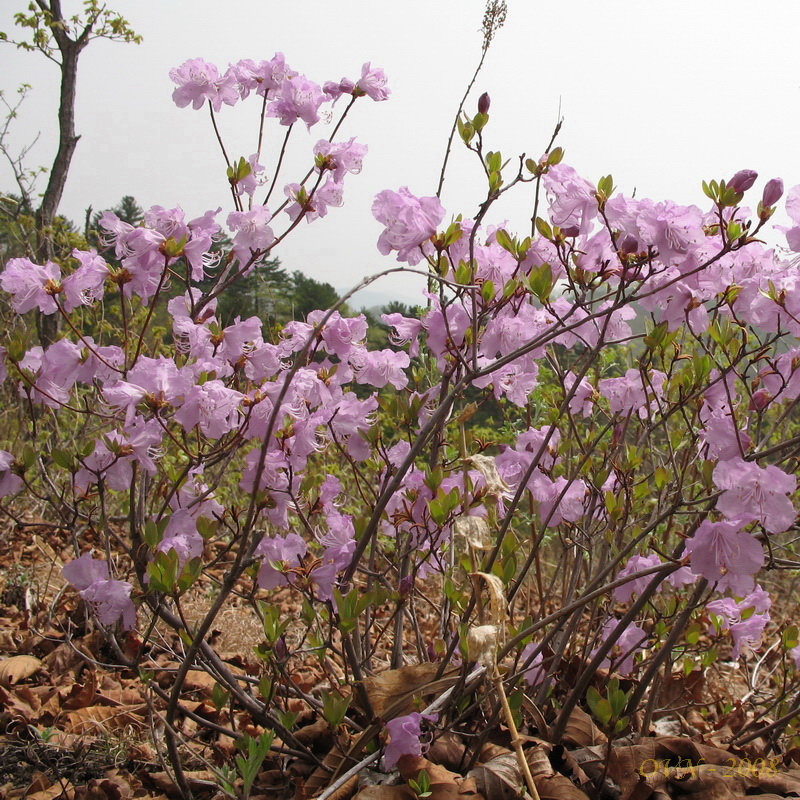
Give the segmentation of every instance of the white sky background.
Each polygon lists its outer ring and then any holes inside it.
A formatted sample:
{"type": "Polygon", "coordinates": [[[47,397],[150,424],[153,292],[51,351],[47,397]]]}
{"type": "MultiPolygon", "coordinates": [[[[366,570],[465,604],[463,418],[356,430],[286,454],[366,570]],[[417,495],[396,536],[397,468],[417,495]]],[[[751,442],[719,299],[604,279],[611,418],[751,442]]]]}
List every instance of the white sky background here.
{"type": "MultiPolygon", "coordinates": [[[[190,218],[222,205],[221,224],[232,206],[222,159],[206,112],[175,107],[168,71],[188,58],[203,57],[223,69],[240,58],[267,59],[282,50],[290,67],[320,84],[346,76],[357,80],[363,61],[385,68],[393,94],[386,103],[360,99],[339,134],[370,145],[362,173],[346,177],[344,207],[309,225],[304,222],[276,252],[287,270],[299,269],[344,291],[364,276],[395,265],[374,247],[382,228],[370,215],[371,200],[379,190],[407,185],[415,195],[433,195],[454,112],[480,56],[483,0],[360,0],[285,2],[258,0],[108,0],[145,39],[141,46],[95,41],[83,52],[79,67],[76,130],[81,135],[60,212],[82,225],[86,207],[108,208],[130,193],[143,205],[181,206],[190,218]]],[[[707,207],[700,180],[728,178],[741,167],[758,170],[760,179],[748,197],[754,208],[766,179],[781,176],[788,188],[800,182],[800,62],[797,57],[800,5],[792,0],[671,0],[560,0],[556,3],[508,0],[508,20],[494,41],[466,109],[473,114],[481,91],[493,98],[485,145],[513,159],[523,151],[535,159],[544,150],[560,112],[565,121],[558,142],[566,151],[565,161],[592,182],[610,172],[623,193],[707,207]]],[[[55,149],[58,69],[39,54],[29,54],[0,45],[0,87],[10,98],[19,82],[30,83],[34,89],[16,121],[12,142],[21,147],[42,132],[28,165],[51,164],[55,149]]],[[[477,161],[456,139],[442,199],[448,216],[474,214],[485,190],[477,161]]],[[[230,154],[249,156],[256,148],[258,101],[253,97],[236,108],[223,107],[218,120],[230,154]]],[[[312,145],[331,129],[320,123],[308,134],[299,122],[279,185],[300,179],[310,163],[312,145]]],[[[512,232],[528,234],[533,185],[519,188],[495,207],[487,223],[509,220],[512,232]]],[[[359,298],[366,305],[393,299],[415,302],[418,283],[407,276],[385,279],[359,298]]],[[[271,119],[263,161],[269,174],[285,130],[271,119]]],[[[28,0],[1,0],[0,30],[13,34],[12,12],[25,9],[28,0]]],[[[0,165],[0,189],[14,190],[10,170],[0,165]]],[[[63,0],[65,11],[79,10],[78,0],[63,0]]]]}

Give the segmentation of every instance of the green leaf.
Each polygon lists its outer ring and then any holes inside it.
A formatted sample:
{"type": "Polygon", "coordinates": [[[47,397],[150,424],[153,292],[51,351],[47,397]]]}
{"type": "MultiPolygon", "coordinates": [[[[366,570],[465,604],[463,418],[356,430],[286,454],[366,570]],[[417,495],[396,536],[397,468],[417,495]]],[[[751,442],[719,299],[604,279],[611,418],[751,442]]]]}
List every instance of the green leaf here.
{"type": "Polygon", "coordinates": [[[429,513],[431,518],[436,524],[440,526],[444,525],[448,515],[441,500],[434,498],[427,503],[429,513]]]}
{"type": "Polygon", "coordinates": [[[692,623],[686,630],[684,637],[688,644],[692,645],[697,644],[702,633],[702,629],[699,623],[692,623]]]}
{"type": "Polygon", "coordinates": [[[610,174],[601,178],[598,183],[598,194],[604,199],[608,199],[612,194],[614,190],[613,182],[613,178],[610,174]]]}
{"type": "Polygon", "coordinates": [[[215,683],[212,692],[212,697],[211,695],[212,702],[217,712],[219,713],[223,707],[227,705],[231,693],[223,688],[219,683],[215,683]]]}
{"type": "Polygon", "coordinates": [[[216,535],[220,523],[216,520],[211,520],[206,517],[199,516],[196,521],[196,526],[198,533],[202,536],[204,540],[208,540],[212,538],[216,535]]]}
{"type": "Polygon", "coordinates": [[[177,582],[179,558],[175,550],[171,549],[167,552],[161,551],[157,551],[153,559],[147,566],[147,572],[150,579],[149,586],[156,591],[168,594],[173,593],[177,582]]]}
{"type": "Polygon", "coordinates": [[[26,470],[31,468],[35,464],[36,460],[36,454],[33,448],[30,444],[26,444],[23,448],[22,455],[22,462],[26,470]]]}
{"type": "Polygon", "coordinates": [[[476,132],[482,131],[485,126],[488,122],[489,118],[488,114],[484,114],[479,112],[472,118],[472,124],[476,132]]]}
{"type": "Polygon", "coordinates": [[[553,238],[552,230],[550,226],[543,218],[537,217],[535,223],[537,231],[545,238],[549,240],[553,238]]]}
{"type": "Polygon", "coordinates": [[[460,118],[458,121],[458,129],[460,137],[465,144],[469,144],[474,136],[475,134],[475,130],[473,126],[470,122],[463,122],[460,118]]]}
{"type": "Polygon", "coordinates": [[[532,269],[528,277],[528,282],[531,292],[538,298],[540,302],[545,303],[549,300],[550,295],[555,285],[552,274],[551,268],[549,264],[544,264],[537,268],[532,269]]]}
{"type": "Polygon", "coordinates": [[[322,715],[328,724],[335,728],[339,726],[343,721],[351,701],[352,697],[343,697],[334,691],[326,692],[322,692],[323,707],[322,715]]]}
{"type": "Polygon", "coordinates": [[[71,454],[64,450],[58,449],[54,449],[51,453],[51,458],[56,465],[64,469],[72,471],[74,464],[73,459],[71,454]]]}
{"type": "Polygon", "coordinates": [[[590,709],[594,717],[604,726],[608,725],[612,717],[612,710],[608,700],[602,697],[595,687],[588,687],[586,698],[590,709]]]}
{"type": "Polygon", "coordinates": [[[473,276],[472,270],[468,264],[462,261],[456,270],[455,278],[457,283],[463,285],[471,285],[473,276]]]}
{"type": "Polygon", "coordinates": [[[742,236],[743,230],[741,225],[738,221],[730,220],[727,226],[727,235],[730,240],[734,240],[738,239],[742,236]]]}
{"type": "Polygon", "coordinates": [[[176,583],[178,593],[182,593],[189,589],[198,579],[202,571],[203,564],[200,556],[187,561],[176,583]]]}
{"type": "Polygon", "coordinates": [[[513,255],[516,255],[516,247],[512,239],[504,229],[500,228],[495,233],[495,237],[498,244],[504,249],[513,255]]]}

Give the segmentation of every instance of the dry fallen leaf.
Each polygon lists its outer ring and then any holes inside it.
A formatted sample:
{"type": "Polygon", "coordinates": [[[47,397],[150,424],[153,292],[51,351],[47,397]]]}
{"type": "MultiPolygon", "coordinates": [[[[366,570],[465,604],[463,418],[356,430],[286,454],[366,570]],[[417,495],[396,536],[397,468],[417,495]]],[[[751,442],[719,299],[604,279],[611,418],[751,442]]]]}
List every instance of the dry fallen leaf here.
{"type": "Polygon", "coordinates": [[[524,784],[522,773],[515,753],[505,752],[472,769],[467,776],[474,778],[478,789],[487,797],[499,800],[510,800],[517,797],[524,784]]]}
{"type": "Polygon", "coordinates": [[[68,733],[79,734],[97,735],[129,725],[135,725],[142,720],[137,720],[137,712],[142,710],[135,707],[124,709],[95,705],[72,711],[66,715],[67,725],[65,726],[68,733]]]}
{"type": "Polygon", "coordinates": [[[575,707],[570,714],[563,737],[565,743],[583,747],[589,747],[606,742],[607,738],[594,723],[589,715],[579,707],[575,707]]]}
{"type": "Polygon", "coordinates": [[[28,655],[17,655],[0,661],[0,684],[9,686],[32,676],[44,666],[42,661],[34,656],[28,655]]]}
{"type": "Polygon", "coordinates": [[[417,795],[407,786],[397,786],[378,785],[367,787],[356,794],[353,800],[416,800],[417,795]]]}

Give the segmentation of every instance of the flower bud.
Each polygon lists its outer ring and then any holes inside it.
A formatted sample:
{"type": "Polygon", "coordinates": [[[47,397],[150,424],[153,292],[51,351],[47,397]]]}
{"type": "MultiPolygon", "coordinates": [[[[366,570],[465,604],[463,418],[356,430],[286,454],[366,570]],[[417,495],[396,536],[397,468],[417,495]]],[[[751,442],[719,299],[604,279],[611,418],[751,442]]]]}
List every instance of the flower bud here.
{"type": "Polygon", "coordinates": [[[478,112],[482,114],[488,114],[490,106],[490,97],[488,93],[484,92],[479,98],[478,103],[478,112]]]}
{"type": "Polygon", "coordinates": [[[772,178],[764,187],[762,199],[762,205],[765,207],[772,207],[779,201],[783,193],[784,189],[783,181],[779,178],[772,178]]]}
{"type": "Polygon", "coordinates": [[[624,255],[630,255],[639,252],[639,244],[636,238],[629,234],[623,238],[619,244],[619,250],[624,255]]]}
{"type": "Polygon", "coordinates": [[[767,390],[762,388],[752,393],[749,409],[759,411],[763,410],[772,400],[772,395],[767,390]]]}
{"type": "Polygon", "coordinates": [[[413,576],[406,576],[401,579],[398,588],[399,596],[404,599],[410,595],[414,585],[415,581],[413,576]]]}
{"type": "Polygon", "coordinates": [[[757,172],[750,170],[740,170],[733,176],[727,184],[729,188],[733,188],[738,193],[743,193],[753,186],[758,176],[757,172]]]}

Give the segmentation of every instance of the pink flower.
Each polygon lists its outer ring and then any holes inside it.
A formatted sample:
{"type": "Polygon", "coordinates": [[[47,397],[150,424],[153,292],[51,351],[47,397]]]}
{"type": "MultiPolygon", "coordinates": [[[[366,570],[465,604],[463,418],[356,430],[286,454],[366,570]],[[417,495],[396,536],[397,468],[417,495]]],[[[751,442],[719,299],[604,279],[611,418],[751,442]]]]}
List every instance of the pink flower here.
{"type": "Polygon", "coordinates": [[[483,385],[493,384],[493,391],[496,398],[503,396],[516,405],[523,408],[527,406],[530,395],[538,384],[538,363],[533,358],[522,358],[497,370],[482,378],[474,381],[474,385],[479,387],[483,385]]]}
{"type": "Polygon", "coordinates": [[[12,305],[15,311],[21,314],[37,308],[44,314],[50,314],[58,311],[54,295],[61,291],[60,276],[60,267],[52,261],[43,266],[35,264],[26,258],[12,258],[7,261],[6,266],[0,277],[0,288],[13,295],[12,305]]]}
{"type": "Polygon", "coordinates": [[[93,250],[86,252],[75,249],[71,255],[80,262],[80,266],[62,281],[62,286],[65,294],[64,305],[65,310],[69,312],[80,305],[90,305],[103,297],[105,281],[109,274],[108,264],[93,250]]]}
{"type": "Polygon", "coordinates": [[[539,515],[543,523],[549,518],[548,527],[554,527],[563,521],[576,522],[583,516],[586,491],[586,484],[580,479],[571,482],[563,476],[556,479],[547,489],[546,497],[540,498],[539,515]]]}
{"type": "Polygon", "coordinates": [[[352,95],[355,88],[355,85],[351,79],[343,78],[338,83],[330,81],[326,82],[323,87],[323,91],[335,104],[343,94],[352,95]]]}
{"type": "MultiPolygon", "coordinates": [[[[615,580],[632,575],[658,565],[662,563],[661,559],[656,553],[649,556],[632,556],[627,562],[625,566],[617,575],[615,580]]],[[[634,594],[641,594],[646,588],[654,577],[654,573],[630,581],[616,588],[613,595],[618,602],[629,602],[634,594]]]]}
{"type": "Polygon", "coordinates": [[[23,481],[18,475],[11,471],[14,461],[13,457],[8,451],[0,450],[0,498],[17,493],[23,486],[23,481]]]}
{"type": "Polygon", "coordinates": [[[279,117],[281,125],[289,126],[301,118],[306,124],[308,129],[319,120],[319,108],[327,99],[319,86],[302,75],[294,75],[285,79],[275,93],[275,100],[269,103],[267,114],[272,117],[279,117]]]}
{"type": "Polygon", "coordinates": [[[308,551],[305,541],[298,535],[294,533],[290,533],[285,536],[263,537],[253,554],[257,557],[263,557],[257,580],[258,586],[263,589],[270,589],[293,582],[293,576],[284,572],[282,567],[290,568],[299,566],[301,557],[308,551]]]}
{"type": "Polygon", "coordinates": [[[417,712],[413,712],[408,715],[397,717],[387,722],[386,727],[391,739],[384,749],[384,765],[387,770],[391,770],[402,756],[407,755],[421,756],[423,751],[421,726],[423,718],[434,722],[439,715],[423,715],[417,712]]]}
{"type": "Polygon", "coordinates": [[[413,265],[419,263],[423,254],[420,248],[436,231],[437,227],[444,217],[445,211],[437,197],[428,197],[418,198],[410,193],[407,187],[401,187],[399,191],[384,190],[377,195],[372,206],[373,216],[387,228],[378,238],[378,249],[383,255],[387,255],[393,250],[399,251],[397,257],[399,261],[405,261],[413,265]]]}
{"type": "Polygon", "coordinates": [[[238,426],[240,417],[239,409],[244,396],[239,392],[227,387],[221,380],[211,380],[191,386],[184,395],[183,403],[174,416],[188,433],[197,425],[204,435],[213,438],[220,438],[238,426]]]}
{"type": "Polygon", "coordinates": [[[370,62],[366,62],[362,67],[361,77],[357,83],[356,88],[375,101],[381,101],[386,100],[391,92],[386,85],[387,83],[387,78],[383,70],[379,68],[372,68],[370,62]]]}
{"type": "Polygon", "coordinates": [[[749,435],[743,430],[739,430],[727,404],[715,407],[704,404],[699,414],[705,428],[698,433],[699,438],[704,443],[701,449],[708,459],[719,460],[727,460],[741,456],[750,446],[752,441],[749,435]]]}
{"type": "Polygon", "coordinates": [[[317,188],[312,195],[307,197],[303,194],[305,190],[297,183],[287,184],[284,188],[284,193],[289,199],[294,201],[283,210],[293,221],[303,213],[308,224],[318,218],[326,216],[329,207],[341,207],[343,203],[343,184],[335,182],[333,176],[329,176],[323,185],[317,188]]]}
{"type": "Polygon", "coordinates": [[[254,251],[266,251],[271,246],[275,239],[274,233],[268,223],[271,219],[271,214],[266,206],[261,205],[245,212],[231,212],[227,218],[228,227],[237,233],[233,240],[234,252],[242,267],[248,264],[253,258],[254,251]]]}
{"type": "Polygon", "coordinates": [[[544,680],[546,672],[542,665],[543,661],[540,645],[535,642],[530,642],[522,651],[520,658],[522,664],[527,663],[535,651],[539,650],[528,665],[523,675],[523,679],[526,684],[533,687],[537,686],[544,680]]]}
{"type": "Polygon", "coordinates": [[[346,142],[339,142],[335,143],[324,140],[319,140],[312,150],[317,157],[317,170],[323,169],[332,170],[333,178],[336,183],[341,183],[348,172],[355,174],[361,172],[363,159],[369,149],[366,145],[356,144],[354,136],[346,142]]]}
{"type": "MultiPolygon", "coordinates": [[[[627,676],[633,671],[635,654],[643,648],[648,637],[641,627],[634,625],[629,625],[618,638],[612,648],[609,656],[600,664],[601,668],[608,669],[613,668],[623,676],[627,676]]],[[[604,625],[601,634],[601,641],[607,640],[620,624],[620,620],[610,618],[604,625]]],[[[592,653],[593,654],[600,648],[596,648],[592,653]]]]}
{"type": "Polygon", "coordinates": [[[431,296],[431,308],[421,321],[423,329],[427,332],[427,345],[431,352],[437,356],[437,364],[442,370],[446,363],[445,355],[455,348],[459,348],[463,343],[465,335],[470,323],[469,315],[460,304],[454,303],[446,306],[443,310],[437,297],[431,296]]]}
{"type": "Polygon", "coordinates": [[[550,203],[549,215],[552,223],[562,229],[576,227],[580,236],[590,234],[594,220],[598,213],[598,205],[595,195],[596,190],[593,185],[578,175],[574,169],[564,164],[558,164],[549,168],[543,179],[550,203]]]}
{"type": "Polygon", "coordinates": [[[763,547],[750,533],[740,530],[741,525],[737,523],[722,522],[711,522],[705,519],[698,528],[694,536],[685,542],[686,551],[691,554],[692,571],[701,575],[711,583],[716,583],[719,591],[729,589],[735,594],[741,596],[752,592],[754,588],[754,575],[764,563],[763,547]]]}
{"type": "Polygon", "coordinates": [[[264,173],[265,167],[258,162],[258,153],[251,155],[248,160],[250,168],[250,173],[245,177],[237,181],[234,186],[235,193],[239,196],[246,194],[252,197],[260,186],[264,183],[263,179],[259,178],[260,173],[264,173]]]}
{"type": "Polygon", "coordinates": [[[198,58],[188,60],[178,67],[172,69],[169,74],[171,79],[178,87],[173,92],[173,100],[179,108],[183,108],[191,104],[196,111],[208,100],[215,111],[220,111],[223,103],[233,105],[238,101],[239,95],[235,86],[235,75],[229,71],[221,78],[216,66],[198,58]]]}
{"type": "Polygon", "coordinates": [[[231,65],[230,69],[238,84],[240,96],[245,100],[249,95],[250,91],[255,90],[257,95],[273,97],[286,78],[297,74],[286,65],[284,54],[279,52],[269,61],[261,61],[257,63],[249,59],[241,60],[235,64],[231,65]]]}
{"type": "Polygon", "coordinates": [[[160,551],[167,553],[171,550],[175,551],[182,568],[187,561],[201,556],[204,548],[204,541],[197,529],[197,514],[193,514],[190,510],[182,508],[177,510],[171,515],[162,539],[157,548],[160,551]]]}
{"type": "Polygon", "coordinates": [[[629,369],[624,377],[604,379],[599,382],[598,387],[599,392],[608,400],[611,412],[617,414],[628,414],[636,411],[643,420],[648,416],[648,409],[655,412],[658,408],[657,400],[648,403],[648,397],[659,398],[663,396],[663,385],[666,379],[666,374],[657,370],[650,370],[650,382],[645,382],[641,373],[635,369],[629,369]]]}
{"type": "Polygon", "coordinates": [[[781,226],[774,226],[786,234],[787,242],[790,249],[795,252],[800,252],[800,184],[790,189],[787,195],[785,204],[786,212],[794,223],[794,227],[788,228],[781,226]]]}
{"type": "Polygon", "coordinates": [[[753,592],[738,602],[731,598],[725,598],[707,603],[707,610],[719,617],[718,623],[722,630],[729,630],[734,642],[732,653],[734,659],[739,657],[743,645],[752,648],[757,647],[761,640],[763,631],[770,620],[769,610],[771,603],[769,595],[758,585],[753,592]],[[744,613],[749,610],[755,611],[751,615],[743,619],[744,613]]]}
{"type": "Polygon", "coordinates": [[[404,371],[410,366],[410,358],[408,353],[388,350],[363,352],[357,374],[356,382],[360,384],[369,384],[376,388],[382,388],[390,383],[397,389],[403,389],[408,383],[408,377],[404,371]]]}
{"type": "Polygon", "coordinates": [[[657,249],[659,258],[665,264],[682,262],[690,251],[705,240],[702,214],[696,206],[680,206],[670,201],[663,202],[656,204],[651,201],[642,201],[636,223],[641,241],[657,249]]]}
{"type": "Polygon", "coordinates": [[[745,647],[752,649],[756,648],[760,643],[765,629],[770,620],[769,614],[754,614],[747,618],[731,624],[729,629],[734,643],[731,655],[735,659],[740,656],[742,648],[745,647]]]}
{"type": "MultiPolygon", "coordinates": [[[[594,388],[584,376],[579,383],[573,394],[569,404],[569,409],[572,414],[581,413],[585,418],[591,415],[593,407],[594,388]]],[[[577,377],[571,370],[565,375],[564,386],[565,392],[569,393],[575,385],[577,377]]]]}
{"type": "Polygon", "coordinates": [[[67,564],[62,570],[64,578],[78,590],[82,598],[91,606],[99,621],[104,625],[111,625],[121,618],[124,630],[132,630],[135,626],[135,607],[130,597],[133,588],[130,583],[109,578],[109,570],[106,561],[93,559],[89,553],[67,564]]]}
{"type": "Polygon", "coordinates": [[[755,462],[749,462],[737,457],[717,464],[713,474],[714,484],[724,491],[717,502],[717,509],[729,520],[739,519],[744,522],[757,519],[769,533],[780,533],[789,529],[796,517],[795,508],[787,495],[795,491],[797,483],[796,477],[785,473],[773,464],[761,469],[755,462]]]}
{"type": "Polygon", "coordinates": [[[234,365],[238,364],[241,359],[246,357],[257,346],[263,342],[262,335],[262,323],[259,317],[253,316],[243,321],[237,316],[234,322],[222,330],[222,342],[219,348],[220,356],[234,365]]]}
{"type": "MultiPolygon", "coordinates": [[[[338,356],[342,361],[347,360],[354,350],[360,351],[366,340],[368,328],[366,317],[362,314],[353,318],[343,318],[338,311],[331,315],[321,332],[324,350],[329,354],[338,356]]],[[[321,320],[325,313],[321,311],[313,311],[307,317],[309,323],[316,326],[321,320]]]]}
{"type": "Polygon", "coordinates": [[[389,340],[393,345],[401,347],[410,342],[409,355],[413,357],[417,355],[419,351],[419,344],[417,340],[422,328],[422,323],[419,319],[405,317],[398,313],[382,314],[381,319],[394,330],[389,332],[389,340]]]}

